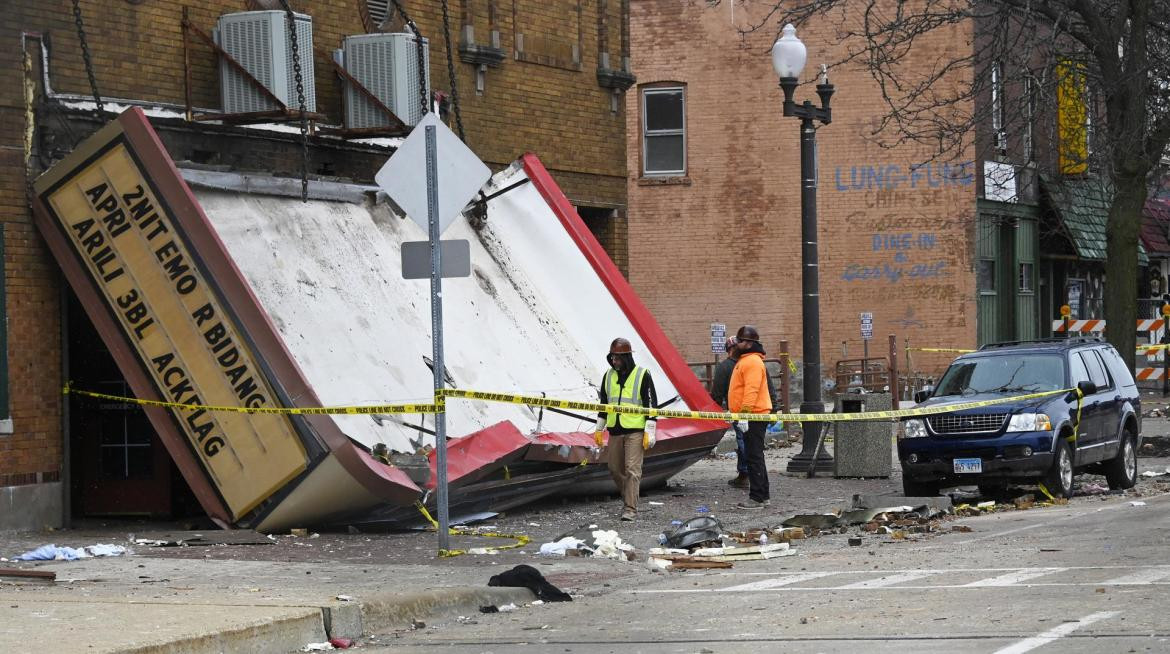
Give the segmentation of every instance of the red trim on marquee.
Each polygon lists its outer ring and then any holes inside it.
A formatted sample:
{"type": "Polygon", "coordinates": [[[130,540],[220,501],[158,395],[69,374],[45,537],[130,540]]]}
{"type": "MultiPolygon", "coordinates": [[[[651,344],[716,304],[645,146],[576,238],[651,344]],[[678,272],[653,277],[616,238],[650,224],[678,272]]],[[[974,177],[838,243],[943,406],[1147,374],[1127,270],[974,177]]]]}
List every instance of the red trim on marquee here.
{"type": "Polygon", "coordinates": [[[686,404],[694,410],[707,411],[722,410],[714,402],[631,286],[581,219],[572,205],[535,154],[526,152],[521,158],[528,177],[559,219],[648,347],[686,404]]]}

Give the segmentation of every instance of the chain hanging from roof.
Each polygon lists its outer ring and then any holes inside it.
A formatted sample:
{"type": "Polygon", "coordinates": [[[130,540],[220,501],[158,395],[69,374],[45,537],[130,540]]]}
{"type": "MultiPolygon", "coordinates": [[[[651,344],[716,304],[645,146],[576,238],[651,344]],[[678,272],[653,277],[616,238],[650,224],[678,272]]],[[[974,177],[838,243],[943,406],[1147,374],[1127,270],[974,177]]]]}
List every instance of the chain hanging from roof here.
{"type": "Polygon", "coordinates": [[[301,197],[303,203],[308,201],[308,183],[307,176],[309,163],[308,142],[308,132],[305,96],[296,25],[296,17],[287,0],[279,0],[286,14],[294,72],[296,90],[299,108],[301,144],[302,148],[301,177],[301,197]]]}
{"type": "Polygon", "coordinates": [[[456,81],[455,70],[453,63],[452,44],[450,34],[450,25],[448,5],[447,0],[442,0],[443,31],[445,43],[447,66],[449,76],[451,96],[458,133],[461,140],[466,142],[464,127],[462,122],[456,81]]]}
{"type": "Polygon", "coordinates": [[[84,28],[82,12],[80,5],[80,0],[72,0],[72,4],[74,17],[85,67],[94,100],[96,105],[95,116],[99,116],[104,110],[104,103],[100,95],[84,28]]]}

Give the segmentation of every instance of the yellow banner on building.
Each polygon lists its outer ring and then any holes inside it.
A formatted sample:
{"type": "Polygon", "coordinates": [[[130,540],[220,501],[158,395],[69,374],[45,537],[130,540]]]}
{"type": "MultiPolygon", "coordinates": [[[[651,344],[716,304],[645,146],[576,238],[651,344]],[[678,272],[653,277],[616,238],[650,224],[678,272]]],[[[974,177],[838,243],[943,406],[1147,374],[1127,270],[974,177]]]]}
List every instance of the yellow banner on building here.
{"type": "Polygon", "coordinates": [[[1089,139],[1089,121],[1088,94],[1084,66],[1067,58],[1056,65],[1057,82],[1058,136],[1059,168],[1062,174],[1082,174],[1088,171],[1089,139]]]}

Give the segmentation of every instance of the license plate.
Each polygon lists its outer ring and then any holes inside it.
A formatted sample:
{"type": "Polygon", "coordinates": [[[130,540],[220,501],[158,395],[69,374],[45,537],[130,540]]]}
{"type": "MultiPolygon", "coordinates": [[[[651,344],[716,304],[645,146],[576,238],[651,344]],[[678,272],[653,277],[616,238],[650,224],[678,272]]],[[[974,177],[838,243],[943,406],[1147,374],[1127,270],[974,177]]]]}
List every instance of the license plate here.
{"type": "Polygon", "coordinates": [[[953,460],[954,472],[958,474],[973,473],[982,473],[982,463],[980,458],[959,458],[953,460]]]}

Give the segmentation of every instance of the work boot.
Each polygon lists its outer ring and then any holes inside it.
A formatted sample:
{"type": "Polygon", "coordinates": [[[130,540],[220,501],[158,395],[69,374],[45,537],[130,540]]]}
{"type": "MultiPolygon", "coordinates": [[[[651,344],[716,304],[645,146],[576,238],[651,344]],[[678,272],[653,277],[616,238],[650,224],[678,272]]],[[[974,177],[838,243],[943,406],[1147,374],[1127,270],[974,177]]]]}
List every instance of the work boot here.
{"type": "Polygon", "coordinates": [[[629,509],[627,509],[622,512],[620,519],[623,521],[634,521],[636,518],[636,512],[629,509]]]}
{"type": "Polygon", "coordinates": [[[748,500],[736,504],[736,508],[743,509],[761,509],[769,506],[770,501],[766,499],[762,501],[753,500],[749,498],[748,500]]]}
{"type": "Polygon", "coordinates": [[[749,488],[750,483],[748,475],[745,473],[739,473],[737,477],[728,481],[728,485],[737,488],[749,488]]]}

